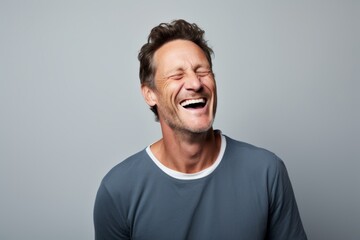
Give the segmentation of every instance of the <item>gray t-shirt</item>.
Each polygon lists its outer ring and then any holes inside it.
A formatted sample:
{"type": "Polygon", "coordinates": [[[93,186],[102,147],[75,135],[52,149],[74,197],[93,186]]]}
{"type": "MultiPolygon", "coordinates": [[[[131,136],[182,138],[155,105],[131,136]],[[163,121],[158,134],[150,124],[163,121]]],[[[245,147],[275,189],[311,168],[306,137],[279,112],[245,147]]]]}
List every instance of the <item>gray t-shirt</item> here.
{"type": "Polygon", "coordinates": [[[155,159],[149,148],[145,149],[123,161],[112,169],[104,178],[98,191],[94,211],[95,239],[100,240],[130,239],[169,240],[213,240],[226,239],[253,240],[273,239],[280,240],[307,240],[300,218],[291,184],[284,164],[277,156],[266,150],[230,138],[222,135],[222,148],[218,158],[212,166],[197,174],[184,174],[168,169],[155,159]]]}

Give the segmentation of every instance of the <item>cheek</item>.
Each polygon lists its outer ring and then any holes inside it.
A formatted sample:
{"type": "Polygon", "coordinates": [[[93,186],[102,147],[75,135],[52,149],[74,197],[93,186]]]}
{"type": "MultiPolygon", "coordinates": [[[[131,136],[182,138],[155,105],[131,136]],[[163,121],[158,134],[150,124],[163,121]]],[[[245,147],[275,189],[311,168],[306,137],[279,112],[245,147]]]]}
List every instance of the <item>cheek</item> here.
{"type": "Polygon", "coordinates": [[[164,92],[162,93],[168,92],[173,88],[175,87],[173,86],[175,82],[170,80],[165,79],[161,79],[161,80],[156,81],[156,88],[157,88],[159,92],[164,92]]]}
{"type": "Polygon", "coordinates": [[[202,81],[203,83],[207,88],[215,93],[216,93],[216,84],[215,80],[211,78],[206,78],[208,79],[205,79],[202,81]]]}
{"type": "Polygon", "coordinates": [[[166,100],[170,100],[170,99],[174,100],[180,91],[181,89],[181,83],[179,82],[173,81],[169,81],[165,83],[164,83],[162,87],[162,91],[165,97],[166,96],[168,99],[166,100]]]}
{"type": "Polygon", "coordinates": [[[174,84],[167,82],[163,81],[165,82],[158,83],[157,86],[156,85],[158,92],[157,90],[158,101],[161,105],[169,107],[171,105],[173,105],[176,98],[176,87],[174,84]]]}

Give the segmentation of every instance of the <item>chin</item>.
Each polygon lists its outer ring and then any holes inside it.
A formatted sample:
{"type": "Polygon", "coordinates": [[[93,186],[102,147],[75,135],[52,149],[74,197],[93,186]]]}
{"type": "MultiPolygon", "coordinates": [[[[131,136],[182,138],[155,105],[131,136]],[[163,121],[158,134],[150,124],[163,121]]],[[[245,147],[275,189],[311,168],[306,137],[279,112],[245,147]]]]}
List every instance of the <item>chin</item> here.
{"type": "Polygon", "coordinates": [[[213,120],[212,122],[211,120],[211,122],[205,125],[199,126],[188,126],[187,128],[188,132],[195,133],[205,133],[212,129],[213,120]]]}
{"type": "Polygon", "coordinates": [[[170,118],[168,119],[164,118],[160,118],[160,122],[163,122],[163,124],[168,126],[171,129],[177,132],[180,132],[189,134],[200,134],[205,133],[212,129],[214,118],[201,119],[193,119],[189,118],[185,119],[178,118],[177,121],[170,118]]]}

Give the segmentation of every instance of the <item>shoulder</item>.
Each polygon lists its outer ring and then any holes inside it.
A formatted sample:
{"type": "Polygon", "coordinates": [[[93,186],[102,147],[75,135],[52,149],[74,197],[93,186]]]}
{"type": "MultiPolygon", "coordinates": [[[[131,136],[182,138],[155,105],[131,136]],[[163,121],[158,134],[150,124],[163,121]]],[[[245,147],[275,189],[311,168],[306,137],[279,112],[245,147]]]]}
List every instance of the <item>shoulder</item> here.
{"type": "Polygon", "coordinates": [[[223,158],[224,165],[231,171],[235,171],[239,173],[244,176],[248,176],[250,179],[255,178],[262,179],[266,181],[276,178],[276,175],[286,172],[285,166],[282,160],[274,153],[266,149],[244,142],[232,139],[232,138],[226,136],[226,149],[223,158]]]}
{"type": "Polygon", "coordinates": [[[226,149],[226,157],[234,158],[239,159],[250,164],[271,165],[277,165],[282,163],[282,160],[274,153],[268,150],[251,144],[233,139],[225,135],[227,144],[226,149]]]}
{"type": "Polygon", "coordinates": [[[226,137],[227,144],[226,149],[224,156],[224,160],[227,171],[235,171],[241,180],[246,182],[249,181],[253,184],[256,183],[265,186],[270,190],[273,186],[278,184],[279,179],[283,179],[287,180],[288,177],[286,168],[283,161],[274,153],[266,149],[259,147],[255,146],[251,144],[239,141],[226,137]]]}
{"type": "Polygon", "coordinates": [[[149,157],[145,149],[144,149],[127,158],[115,166],[106,174],[101,183],[105,187],[107,188],[109,192],[112,192],[120,190],[123,191],[129,190],[139,181],[145,176],[147,171],[150,171],[151,167],[151,162],[149,161],[149,157]]]}
{"type": "Polygon", "coordinates": [[[150,161],[147,161],[147,154],[145,150],[142,150],[124,160],[112,168],[104,177],[99,187],[96,197],[94,208],[94,215],[95,235],[102,239],[124,239],[128,239],[130,232],[130,224],[128,221],[130,214],[131,199],[135,188],[136,191],[136,185],[144,181],[143,176],[146,176],[146,172],[150,161]]]}

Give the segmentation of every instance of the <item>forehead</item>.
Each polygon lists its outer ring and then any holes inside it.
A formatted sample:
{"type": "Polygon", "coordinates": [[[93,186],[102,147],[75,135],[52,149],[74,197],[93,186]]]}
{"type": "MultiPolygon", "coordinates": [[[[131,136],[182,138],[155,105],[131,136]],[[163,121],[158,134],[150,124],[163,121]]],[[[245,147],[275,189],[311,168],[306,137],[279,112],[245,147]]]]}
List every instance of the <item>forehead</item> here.
{"type": "Polygon", "coordinates": [[[191,67],[197,67],[201,66],[209,68],[209,63],[204,52],[199,46],[192,42],[187,40],[174,40],[165,44],[156,51],[154,55],[154,61],[157,71],[170,71],[174,69],[179,69],[191,67]]]}

